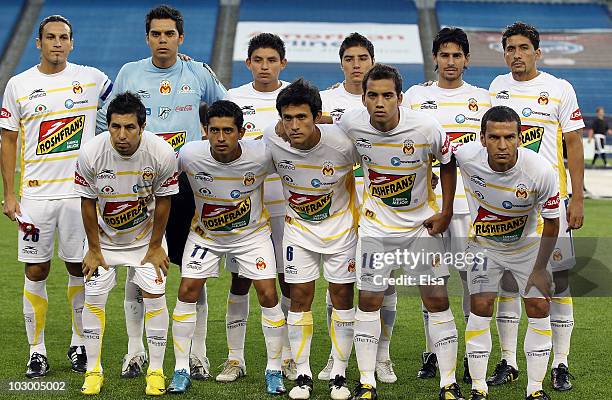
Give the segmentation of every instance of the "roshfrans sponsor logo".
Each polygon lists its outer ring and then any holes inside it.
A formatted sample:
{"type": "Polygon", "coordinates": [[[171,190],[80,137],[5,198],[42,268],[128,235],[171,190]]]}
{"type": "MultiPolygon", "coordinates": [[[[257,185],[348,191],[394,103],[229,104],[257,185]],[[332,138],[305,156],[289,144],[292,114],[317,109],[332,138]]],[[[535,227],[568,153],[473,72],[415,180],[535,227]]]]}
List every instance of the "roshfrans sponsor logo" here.
{"type": "Polygon", "coordinates": [[[36,150],[36,155],[43,155],[78,150],[80,147],[84,128],[85,116],[74,116],[53,120],[43,121],[40,125],[38,142],[36,150]]]}
{"type": "Polygon", "coordinates": [[[371,195],[380,199],[387,205],[393,207],[399,207],[408,206],[411,201],[411,192],[415,182],[416,174],[402,175],[395,175],[379,173],[371,169],[368,171],[370,184],[369,189],[371,195]]]}
{"type": "Polygon", "coordinates": [[[227,205],[211,204],[205,203],[202,209],[201,223],[209,230],[214,231],[229,231],[246,227],[249,223],[251,210],[251,201],[249,196],[236,205],[227,205]]]}
{"type": "Polygon", "coordinates": [[[102,217],[105,223],[110,227],[119,230],[123,230],[131,228],[145,221],[148,216],[148,212],[146,202],[144,198],[140,198],[136,201],[112,202],[105,203],[102,217]]]}
{"type": "Polygon", "coordinates": [[[333,195],[333,191],[329,193],[320,195],[303,194],[290,191],[290,196],[288,200],[288,203],[291,209],[297,213],[302,219],[310,221],[319,221],[327,219],[329,216],[333,195]]]}
{"type": "Polygon", "coordinates": [[[496,214],[480,206],[476,219],[473,224],[475,235],[489,239],[501,243],[509,243],[514,242],[520,239],[527,221],[528,215],[510,217],[496,214]]]}
{"type": "Polygon", "coordinates": [[[175,152],[178,152],[186,142],[186,134],[185,130],[180,132],[160,133],[156,135],[162,137],[165,141],[171,145],[175,152]]]}
{"type": "Polygon", "coordinates": [[[527,125],[521,124],[521,147],[525,147],[536,152],[540,152],[539,151],[545,131],[544,127],[527,125]]]}

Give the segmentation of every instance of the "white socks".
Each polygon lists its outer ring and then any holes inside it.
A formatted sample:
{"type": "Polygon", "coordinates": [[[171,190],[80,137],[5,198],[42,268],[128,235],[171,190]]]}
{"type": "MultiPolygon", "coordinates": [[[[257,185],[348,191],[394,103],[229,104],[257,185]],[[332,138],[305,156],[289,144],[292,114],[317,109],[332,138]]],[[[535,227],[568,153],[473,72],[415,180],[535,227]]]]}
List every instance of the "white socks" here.
{"type": "Polygon", "coordinates": [[[312,377],[309,361],[311,344],[313,332],[313,320],[311,311],[305,312],[295,312],[289,311],[287,321],[289,338],[293,359],[296,363],[297,375],[305,375],[312,377]]]}
{"type": "Polygon", "coordinates": [[[266,345],[267,355],[267,364],[266,369],[273,371],[280,371],[282,362],[281,355],[283,344],[283,337],[286,336],[287,327],[284,314],[279,303],[277,305],[271,308],[268,308],[261,306],[261,319],[262,329],[266,345]]]}
{"type": "Polygon", "coordinates": [[[376,388],[376,382],[374,374],[376,363],[376,355],[381,331],[380,316],[380,311],[367,312],[360,310],[358,307],[355,313],[354,336],[354,343],[357,362],[360,373],[360,382],[363,384],[369,384],[376,388]]]}
{"type": "Polygon", "coordinates": [[[379,340],[377,351],[376,360],[384,362],[390,360],[390,350],[389,352],[391,338],[396,317],[397,299],[397,293],[395,292],[389,295],[385,295],[382,306],[380,310],[381,328],[381,334],[379,340]]]}
{"type": "Polygon", "coordinates": [[[80,276],[74,276],[69,274],[67,293],[68,300],[71,305],[72,313],[72,331],[71,346],[82,346],[84,342],[82,331],[82,314],[84,303],[84,277],[80,276]]]}
{"type": "Polygon", "coordinates": [[[553,297],[550,307],[550,313],[552,332],[552,339],[554,355],[552,364],[552,368],[557,368],[562,363],[568,367],[568,357],[570,349],[570,345],[571,337],[574,325],[573,306],[572,297],[553,297]]]}
{"type": "Polygon", "coordinates": [[[131,282],[133,274],[132,268],[130,268],[126,277],[124,303],[124,309],[126,325],[126,329],[128,337],[128,354],[135,355],[135,354],[145,352],[145,348],[142,339],[144,327],[144,307],[142,295],[140,288],[135,284],[131,282]]]}
{"type": "Polygon", "coordinates": [[[429,313],[423,303],[421,301],[421,305],[423,324],[425,340],[425,352],[434,352],[433,343],[432,345],[429,329],[429,313]]]}
{"type": "MultiPolygon", "coordinates": [[[[282,345],[282,360],[287,360],[292,359],[291,349],[288,334],[288,329],[283,330],[282,345]]],[[[291,299],[286,297],[281,294],[280,304],[285,320],[288,318],[288,314],[290,307],[291,303],[291,299]]]]}
{"type": "Polygon", "coordinates": [[[521,315],[521,298],[516,294],[517,297],[509,297],[499,296],[497,299],[497,306],[496,321],[502,356],[507,362],[511,366],[518,369],[516,358],[517,343],[519,326],[521,315]]]}
{"type": "Polygon", "coordinates": [[[332,321],[330,329],[330,336],[332,344],[332,352],[334,360],[332,369],[330,373],[330,378],[334,379],[337,374],[346,378],[346,370],[352,349],[353,343],[355,308],[345,310],[339,310],[333,309],[331,317],[332,321]]]}
{"type": "Polygon", "coordinates": [[[108,297],[108,293],[99,295],[86,295],[82,315],[84,343],[87,355],[87,371],[101,372],[102,374],[103,370],[101,363],[101,355],[102,339],[104,334],[105,324],[105,307],[108,297]]]}
{"type": "Polygon", "coordinates": [[[193,334],[190,354],[196,356],[200,361],[205,362],[207,351],[206,347],[207,327],[208,312],[207,293],[207,287],[205,283],[202,288],[200,296],[196,304],[196,321],[195,330],[193,334]]]}
{"type": "Polygon", "coordinates": [[[183,302],[177,299],[175,308],[172,317],[172,326],[173,344],[175,356],[175,371],[183,369],[190,372],[189,360],[190,350],[192,344],[192,340],[196,326],[197,303],[189,303],[183,302]]]}
{"type": "Polygon", "coordinates": [[[526,394],[529,395],[539,390],[542,390],[542,382],[546,375],[550,352],[552,344],[552,335],[550,317],[544,318],[528,318],[528,326],[524,343],[524,347],[527,363],[527,375],[528,381],[526,394]]]}
{"type": "Polygon", "coordinates": [[[429,331],[434,348],[437,357],[440,374],[440,388],[456,382],[455,376],[457,353],[458,344],[457,335],[457,331],[452,312],[450,308],[441,312],[429,312],[429,331]]]}
{"type": "Polygon", "coordinates": [[[46,348],[44,342],[44,333],[48,303],[48,299],[46,289],[46,280],[38,281],[32,281],[25,277],[23,296],[23,312],[28,340],[30,347],[30,356],[35,352],[46,356],[46,348]]]}
{"type": "Polygon", "coordinates": [[[230,292],[228,295],[226,321],[226,333],[228,348],[228,359],[238,361],[241,365],[245,365],[244,354],[244,348],[246,331],[246,327],[249,311],[249,295],[235,295],[230,292]]]}
{"type": "Polygon", "coordinates": [[[166,303],[165,294],[158,298],[144,298],[145,314],[145,328],[149,353],[149,370],[155,370],[162,369],[167,339],[167,334],[169,319],[169,315],[166,303]]]}
{"type": "Polygon", "coordinates": [[[466,328],[465,334],[466,350],[469,366],[470,373],[472,380],[472,389],[482,390],[488,393],[488,388],[486,382],[486,376],[488,361],[492,346],[490,327],[491,317],[482,317],[474,314],[470,314],[466,328]]]}

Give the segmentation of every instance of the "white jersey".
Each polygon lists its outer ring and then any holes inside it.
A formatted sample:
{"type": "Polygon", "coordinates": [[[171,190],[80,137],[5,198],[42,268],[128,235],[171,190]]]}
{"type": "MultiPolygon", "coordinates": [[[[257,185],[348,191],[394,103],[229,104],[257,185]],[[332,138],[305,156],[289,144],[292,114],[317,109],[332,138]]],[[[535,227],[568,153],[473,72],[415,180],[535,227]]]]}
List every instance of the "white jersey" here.
{"type": "Polygon", "coordinates": [[[478,142],[473,142],[454,148],[454,154],[465,179],[463,180],[468,198],[472,223],[468,240],[482,248],[507,253],[522,252],[538,244],[541,232],[538,228],[538,216],[551,219],[559,217],[559,193],[554,169],[543,157],[525,148],[519,148],[518,159],[515,166],[504,172],[493,171],[489,165],[487,149],[478,142]]]}
{"type": "Polygon", "coordinates": [[[155,207],[155,197],[168,196],[178,193],[178,174],[175,154],[173,148],[163,139],[148,131],[143,132],[140,144],[135,153],[129,157],[121,156],[112,145],[108,131],[97,136],[84,146],[79,155],[74,176],[74,190],[80,196],[97,200],[101,247],[106,249],[131,248],[147,245],[150,241],[152,232],[155,207]]]}
{"type": "Polygon", "coordinates": [[[94,137],[98,104],[106,99],[112,89],[112,83],[105,74],[95,68],[68,63],[64,70],[55,74],[44,74],[35,66],[11,78],[6,86],[0,118],[0,128],[20,132],[22,141],[21,152],[21,175],[20,193],[22,197],[33,199],[57,199],[78,197],[73,188],[75,162],[82,145],[94,137]]]}
{"type": "Polygon", "coordinates": [[[196,208],[191,230],[197,234],[203,245],[216,251],[228,251],[232,246],[242,247],[252,245],[263,240],[269,240],[270,232],[268,213],[263,205],[263,183],[266,176],[274,170],[272,158],[263,141],[254,141],[249,140],[240,142],[242,153],[239,158],[229,163],[222,163],[214,159],[211,153],[211,147],[209,141],[199,141],[187,143],[181,150],[179,157],[179,170],[187,174],[194,196],[196,208]]]}
{"type": "Polygon", "coordinates": [[[338,124],[353,142],[361,158],[365,181],[364,200],[361,207],[360,236],[385,237],[400,237],[422,226],[423,222],[435,213],[437,207],[431,185],[431,164],[430,157],[434,156],[444,164],[450,162],[449,140],[439,123],[434,118],[404,107],[399,107],[400,118],[398,126],[387,132],[380,132],[370,124],[370,117],[367,110],[352,110],[347,112],[338,124]]]}
{"type": "MultiPolygon", "coordinates": [[[[243,139],[261,139],[265,128],[276,123],[280,119],[276,107],[276,99],[281,90],[290,84],[284,81],[280,81],[282,86],[273,92],[260,92],[254,89],[253,82],[229,90],[225,99],[235,103],[240,107],[243,113],[245,134],[243,139]]],[[[270,176],[266,180],[264,190],[264,198],[265,206],[271,216],[275,217],[284,215],[285,208],[281,185],[279,176],[275,174],[270,176]]]]}
{"type": "Polygon", "coordinates": [[[515,81],[511,73],[496,77],[492,82],[489,90],[493,106],[504,105],[513,109],[521,116],[522,132],[522,145],[540,154],[553,165],[558,174],[561,198],[567,198],[567,179],[563,160],[562,139],[562,134],[585,127],[574,89],[570,83],[565,80],[557,78],[541,70],[537,77],[528,81],[515,81]]]}
{"type": "MultiPolygon", "coordinates": [[[[451,89],[440,88],[436,83],[430,86],[415,85],[408,89],[404,96],[403,104],[415,110],[424,112],[432,116],[439,122],[452,143],[465,143],[471,141],[479,140],[482,115],[491,107],[489,95],[487,91],[464,82],[459,88],[451,89]]],[[[457,179],[457,186],[453,208],[454,214],[470,214],[460,172],[457,179]]],[[[438,207],[442,208],[442,196],[441,185],[437,185],[435,191],[438,207]]],[[[440,167],[437,159],[433,164],[434,171],[440,167]]]]}
{"type": "Polygon", "coordinates": [[[360,109],[365,109],[362,100],[362,95],[357,95],[347,92],[343,83],[338,86],[338,87],[320,92],[322,103],[322,107],[323,115],[332,117],[334,124],[338,122],[346,111],[357,108],[360,109]]]}
{"type": "Polygon", "coordinates": [[[358,157],[353,144],[339,128],[333,125],[316,125],[322,134],[319,143],[309,150],[300,150],[292,147],[275,134],[273,127],[266,129],[264,137],[272,154],[277,172],[281,175],[286,207],[284,239],[297,244],[306,249],[325,254],[336,254],[344,252],[356,245],[357,235],[357,211],[355,203],[355,188],[352,170],[358,157]]]}

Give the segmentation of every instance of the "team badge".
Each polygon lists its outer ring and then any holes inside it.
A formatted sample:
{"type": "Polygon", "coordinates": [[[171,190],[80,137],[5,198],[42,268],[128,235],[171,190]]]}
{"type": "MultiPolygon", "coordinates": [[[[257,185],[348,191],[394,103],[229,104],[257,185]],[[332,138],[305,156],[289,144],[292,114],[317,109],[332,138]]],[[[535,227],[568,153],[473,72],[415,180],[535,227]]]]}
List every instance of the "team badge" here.
{"type": "Polygon", "coordinates": [[[73,81],[72,84],[72,90],[74,94],[81,94],[83,93],[83,89],[81,85],[78,81],[73,81]]]}
{"type": "Polygon", "coordinates": [[[546,92],[542,92],[541,91],[540,96],[538,99],[538,103],[541,105],[547,105],[549,101],[549,97],[548,99],[549,94],[546,92]]]}
{"type": "Polygon", "coordinates": [[[263,258],[259,257],[256,260],[256,267],[258,270],[262,270],[266,268],[266,264],[263,258]]]}
{"type": "Polygon", "coordinates": [[[432,266],[435,268],[440,267],[441,263],[441,255],[437,253],[435,253],[433,258],[432,261],[432,266]]]}
{"type": "Polygon", "coordinates": [[[469,110],[474,112],[478,111],[479,107],[478,108],[477,100],[473,98],[470,98],[468,101],[468,108],[469,110]]]}
{"type": "Polygon", "coordinates": [[[323,175],[326,176],[331,176],[333,175],[335,171],[334,170],[333,164],[330,162],[327,161],[323,163],[322,172],[323,175]]]}
{"type": "Polygon", "coordinates": [[[402,149],[403,153],[407,155],[411,155],[414,154],[414,144],[412,140],[407,140],[405,141],[404,141],[402,149]]]}
{"type": "Polygon", "coordinates": [[[249,186],[255,183],[255,175],[251,172],[246,172],[244,176],[243,183],[245,186],[249,186]]]}
{"type": "Polygon", "coordinates": [[[553,260],[557,262],[558,262],[562,261],[563,257],[562,252],[560,251],[561,250],[557,248],[553,251],[552,256],[553,260]]]}
{"type": "Polygon", "coordinates": [[[348,263],[348,272],[355,272],[356,268],[355,267],[355,259],[350,259],[348,263]]]}
{"type": "Polygon", "coordinates": [[[370,219],[374,219],[375,217],[375,213],[372,211],[368,209],[366,209],[365,212],[365,216],[370,219]]]}
{"type": "Polygon", "coordinates": [[[527,188],[524,184],[518,184],[515,192],[515,196],[520,199],[527,199],[529,195],[527,188]]]}
{"type": "Polygon", "coordinates": [[[166,80],[162,80],[160,83],[160,86],[159,91],[162,95],[166,95],[170,94],[172,90],[171,86],[170,81],[166,80]]]}
{"type": "Polygon", "coordinates": [[[154,171],[152,167],[147,166],[143,168],[142,177],[144,181],[149,181],[153,180],[154,176],[154,171]]]}

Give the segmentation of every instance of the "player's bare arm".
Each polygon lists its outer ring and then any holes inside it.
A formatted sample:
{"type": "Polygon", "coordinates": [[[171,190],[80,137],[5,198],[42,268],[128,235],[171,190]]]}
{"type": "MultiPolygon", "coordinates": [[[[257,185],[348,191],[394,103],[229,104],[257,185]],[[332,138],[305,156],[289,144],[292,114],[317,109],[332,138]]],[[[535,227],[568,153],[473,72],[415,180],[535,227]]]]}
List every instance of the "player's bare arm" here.
{"type": "Polygon", "coordinates": [[[583,195],[584,179],[584,156],[582,138],[583,129],[578,129],[573,131],[563,134],[566,144],[569,174],[571,178],[572,192],[572,196],[567,209],[567,213],[566,217],[569,225],[569,229],[581,229],[584,219],[584,199],[583,195]]]}
{"type": "Polygon", "coordinates": [[[157,275],[160,280],[164,280],[162,274],[166,275],[169,265],[169,259],[165,251],[162,247],[162,242],[168,219],[170,210],[171,200],[171,196],[161,196],[155,198],[155,210],[154,215],[152,236],[147,253],[143,259],[141,264],[150,263],[155,267],[157,275]]]}
{"type": "Polygon", "coordinates": [[[96,208],[96,199],[85,198],[81,197],[81,211],[88,242],[88,250],[83,260],[82,266],[86,281],[90,280],[92,276],[100,266],[108,270],[108,266],[105,261],[101,251],[99,236],[99,231],[96,208]]]}
{"type": "Polygon", "coordinates": [[[423,224],[427,228],[430,235],[438,234],[444,232],[450,223],[453,213],[453,205],[455,193],[457,175],[456,168],[456,162],[454,156],[449,163],[440,165],[440,173],[442,189],[443,202],[442,211],[425,220],[423,224]]]}
{"type": "Polygon", "coordinates": [[[553,293],[552,282],[552,276],[546,269],[547,264],[554,249],[559,229],[559,218],[552,219],[544,218],[544,225],[538,253],[532,272],[529,277],[525,290],[525,296],[532,287],[536,287],[544,296],[546,300],[550,302],[553,293]]]}
{"type": "Polygon", "coordinates": [[[16,151],[18,132],[2,129],[2,144],[1,148],[2,154],[2,168],[1,166],[3,181],[4,205],[3,213],[8,216],[11,220],[15,221],[15,215],[21,215],[19,204],[15,194],[14,184],[14,180],[16,161],[16,151]]]}

